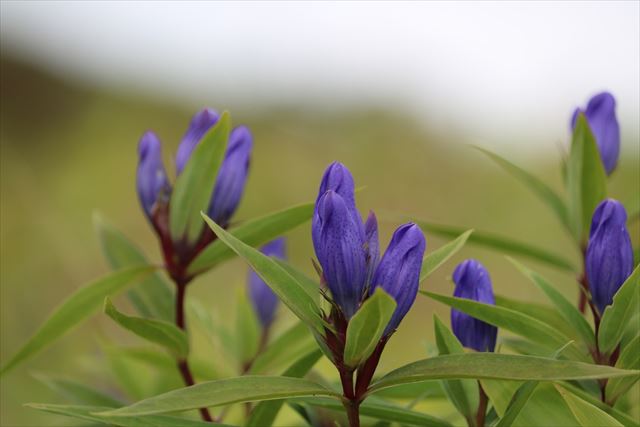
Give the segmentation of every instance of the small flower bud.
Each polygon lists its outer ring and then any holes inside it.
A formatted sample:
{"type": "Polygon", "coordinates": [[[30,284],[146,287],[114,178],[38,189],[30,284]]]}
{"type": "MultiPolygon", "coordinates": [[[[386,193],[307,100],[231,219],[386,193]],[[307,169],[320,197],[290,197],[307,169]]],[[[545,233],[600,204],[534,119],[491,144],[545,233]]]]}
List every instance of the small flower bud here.
{"type": "Polygon", "coordinates": [[[579,113],[583,112],[595,138],[605,170],[608,175],[612,173],[617,164],[620,148],[620,131],[615,111],[616,103],[615,99],[611,93],[603,92],[592,97],[589,101],[585,110],[579,108],[575,110],[571,120],[571,127],[574,128],[579,113]]]}
{"type": "Polygon", "coordinates": [[[611,199],[606,199],[598,205],[593,214],[589,240],[585,258],[585,268],[593,302],[601,314],[606,307],[612,303],[613,297],[619,288],[630,275],[633,269],[633,251],[629,234],[626,226],[627,214],[623,205],[618,201],[611,199]]]}
{"type": "Polygon", "coordinates": [[[148,131],[141,137],[138,148],[139,160],[137,171],[137,191],[140,202],[143,209],[148,218],[153,222],[153,211],[154,207],[158,201],[167,201],[170,193],[171,189],[165,170],[162,159],[161,144],[157,136],[153,132],[148,131]]]}
{"type": "Polygon", "coordinates": [[[394,233],[388,247],[383,256],[373,276],[370,294],[379,286],[395,299],[397,307],[384,333],[387,336],[395,330],[412,305],[417,295],[422,261],[426,246],[426,242],[422,230],[415,224],[409,223],[399,227],[394,233]]]}
{"type": "Polygon", "coordinates": [[[373,211],[370,211],[369,215],[364,225],[365,235],[365,249],[367,265],[367,283],[370,283],[373,275],[378,265],[380,254],[377,219],[373,211]]]}
{"type": "MultiPolygon", "coordinates": [[[[455,285],[454,296],[488,304],[495,304],[491,281],[489,273],[481,263],[473,259],[469,259],[459,264],[454,271],[453,278],[455,285]]],[[[471,348],[481,352],[487,351],[493,352],[495,348],[497,333],[496,327],[457,310],[451,309],[451,323],[453,331],[464,347],[471,348]]]]}
{"type": "MultiPolygon", "coordinates": [[[[250,269],[248,283],[250,300],[261,324],[264,329],[268,328],[271,324],[274,318],[277,307],[279,302],[278,298],[268,285],[252,270],[250,269]]],[[[285,242],[284,238],[278,238],[265,245],[261,248],[261,252],[268,256],[285,259],[285,242]]]]}
{"type": "Polygon", "coordinates": [[[205,108],[194,115],[184,136],[183,137],[176,154],[176,170],[179,175],[186,165],[193,151],[198,143],[211,127],[215,125],[219,119],[219,116],[217,112],[209,108],[205,108]]]}

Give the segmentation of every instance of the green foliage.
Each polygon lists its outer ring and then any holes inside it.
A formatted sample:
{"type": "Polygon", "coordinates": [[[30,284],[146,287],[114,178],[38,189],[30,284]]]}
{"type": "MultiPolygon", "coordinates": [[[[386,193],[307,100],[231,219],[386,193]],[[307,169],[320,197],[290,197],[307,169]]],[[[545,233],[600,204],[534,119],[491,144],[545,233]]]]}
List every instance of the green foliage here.
{"type": "MultiPolygon", "coordinates": [[[[637,335],[623,347],[615,366],[624,369],[631,369],[640,370],[640,335],[637,335]]],[[[622,378],[613,378],[607,382],[605,394],[608,402],[614,402],[628,391],[639,378],[629,377],[624,377],[622,378]]]]}
{"type": "Polygon", "coordinates": [[[557,384],[556,388],[580,424],[580,426],[589,427],[622,427],[623,425],[606,413],[594,406],[575,396],[557,384]]]}
{"type": "Polygon", "coordinates": [[[612,305],[606,307],[603,313],[598,334],[598,339],[600,351],[606,354],[612,352],[617,345],[619,344],[626,327],[640,304],[640,266],[636,266],[633,272],[622,285],[614,296],[612,305]]]}
{"type": "Polygon", "coordinates": [[[239,293],[237,308],[235,327],[235,333],[236,353],[237,361],[242,365],[249,362],[256,357],[258,350],[261,332],[261,327],[254,310],[244,293],[239,293]]]}
{"type": "Polygon", "coordinates": [[[424,258],[420,278],[420,282],[424,281],[429,276],[462,248],[470,236],[473,232],[473,230],[467,230],[452,241],[446,244],[434,251],[428,254],[424,258]]]}

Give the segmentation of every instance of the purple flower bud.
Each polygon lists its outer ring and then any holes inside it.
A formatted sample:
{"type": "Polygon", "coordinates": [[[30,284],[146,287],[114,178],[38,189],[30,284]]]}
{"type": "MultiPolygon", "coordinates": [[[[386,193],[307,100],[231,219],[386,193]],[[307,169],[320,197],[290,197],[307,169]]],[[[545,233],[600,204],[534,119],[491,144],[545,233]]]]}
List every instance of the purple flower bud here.
{"type": "MultiPolygon", "coordinates": [[[[252,270],[249,273],[248,285],[251,302],[263,328],[268,328],[272,322],[279,302],[278,298],[268,285],[252,270]]],[[[285,238],[278,238],[265,245],[261,248],[261,252],[268,256],[285,259],[285,238]]]]}
{"type": "MultiPolygon", "coordinates": [[[[454,271],[453,278],[455,285],[454,296],[488,304],[495,304],[491,281],[489,273],[481,263],[470,258],[458,265],[454,271]]],[[[451,313],[451,323],[453,332],[464,347],[471,348],[481,352],[486,351],[493,352],[495,348],[497,333],[496,327],[452,308],[451,313]]]]}
{"type": "Polygon", "coordinates": [[[362,219],[356,207],[355,198],[354,180],[349,170],[341,163],[336,161],[329,165],[325,171],[322,178],[316,203],[317,204],[319,200],[328,190],[332,190],[344,199],[346,206],[353,218],[355,224],[359,224],[363,242],[365,240],[364,229],[362,223],[362,219]]]}
{"type": "Polygon", "coordinates": [[[219,116],[217,112],[209,108],[205,108],[194,115],[187,130],[187,131],[183,137],[176,154],[176,169],[178,174],[180,174],[186,165],[193,151],[198,143],[210,128],[216,124],[219,119],[219,116]]]}
{"type": "Polygon", "coordinates": [[[607,305],[610,305],[616,292],[633,271],[633,251],[629,234],[626,226],[627,214],[623,205],[617,201],[610,198],[600,203],[594,212],[590,232],[590,237],[586,252],[585,267],[593,302],[602,314],[607,305]]]}
{"type": "Polygon", "coordinates": [[[370,294],[379,286],[396,300],[397,307],[385,331],[385,335],[392,333],[398,326],[414,302],[418,292],[420,271],[422,266],[422,261],[426,246],[426,242],[422,230],[415,224],[409,223],[399,227],[394,233],[389,245],[382,258],[376,270],[372,280],[370,294]]]}
{"type": "Polygon", "coordinates": [[[137,171],[137,189],[138,195],[142,208],[149,219],[153,222],[153,209],[158,201],[167,201],[170,193],[171,189],[163,164],[160,139],[152,132],[148,130],[140,139],[138,148],[139,160],[137,171]]]}
{"type": "Polygon", "coordinates": [[[330,290],[335,303],[341,308],[347,320],[355,313],[363,296],[367,272],[366,254],[364,248],[362,223],[356,223],[348,207],[348,202],[339,194],[332,190],[327,190],[317,201],[312,222],[312,235],[315,251],[319,262],[323,269],[324,278],[330,290]]]}
{"type": "Polygon", "coordinates": [[[378,265],[380,253],[378,233],[378,228],[377,219],[373,211],[370,211],[369,215],[364,225],[365,235],[365,249],[367,265],[367,283],[370,283],[372,277],[378,265]]]}
{"type": "Polygon", "coordinates": [[[242,197],[249,170],[250,157],[252,148],[252,136],[249,130],[246,126],[238,126],[232,130],[226,151],[224,160],[220,168],[208,211],[208,215],[219,224],[226,225],[238,206],[242,197]]]}
{"type": "Polygon", "coordinates": [[[619,125],[615,114],[616,101],[612,94],[607,92],[603,92],[592,97],[589,101],[585,111],[579,108],[575,110],[571,120],[571,128],[574,128],[579,113],[583,111],[596,141],[605,170],[608,175],[612,173],[617,164],[620,148],[620,134],[619,125]]]}

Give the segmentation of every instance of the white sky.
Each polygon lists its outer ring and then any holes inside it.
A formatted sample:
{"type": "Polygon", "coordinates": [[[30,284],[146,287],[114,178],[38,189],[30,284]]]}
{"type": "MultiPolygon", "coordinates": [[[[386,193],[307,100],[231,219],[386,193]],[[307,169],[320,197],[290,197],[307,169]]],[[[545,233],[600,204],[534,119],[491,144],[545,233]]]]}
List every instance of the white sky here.
{"type": "Polygon", "coordinates": [[[279,103],[307,104],[325,109],[364,104],[403,110],[434,127],[466,132],[477,143],[521,149],[523,143],[529,151],[554,148],[568,135],[568,118],[575,105],[584,104],[590,95],[605,88],[616,94],[623,133],[637,152],[640,116],[640,2],[510,2],[490,3],[410,2],[340,3],[336,2],[278,3],[254,2],[161,2],[157,3],[1,1],[0,25],[3,46],[70,78],[174,97],[191,105],[263,107],[279,103]]]}

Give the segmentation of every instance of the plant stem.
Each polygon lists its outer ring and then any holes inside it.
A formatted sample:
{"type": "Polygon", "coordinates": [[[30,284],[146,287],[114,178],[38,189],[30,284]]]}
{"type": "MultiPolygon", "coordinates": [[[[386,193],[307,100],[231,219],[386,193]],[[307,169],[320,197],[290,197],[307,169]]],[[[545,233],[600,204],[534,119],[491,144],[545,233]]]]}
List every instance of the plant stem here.
{"type": "Polygon", "coordinates": [[[349,424],[350,427],[360,427],[359,407],[360,403],[354,400],[343,400],[343,404],[346,411],[349,424]]]}
{"type": "Polygon", "coordinates": [[[476,416],[476,427],[484,427],[485,423],[485,419],[488,401],[488,398],[482,387],[480,382],[478,380],[479,394],[479,401],[478,410],[476,416]]]}

